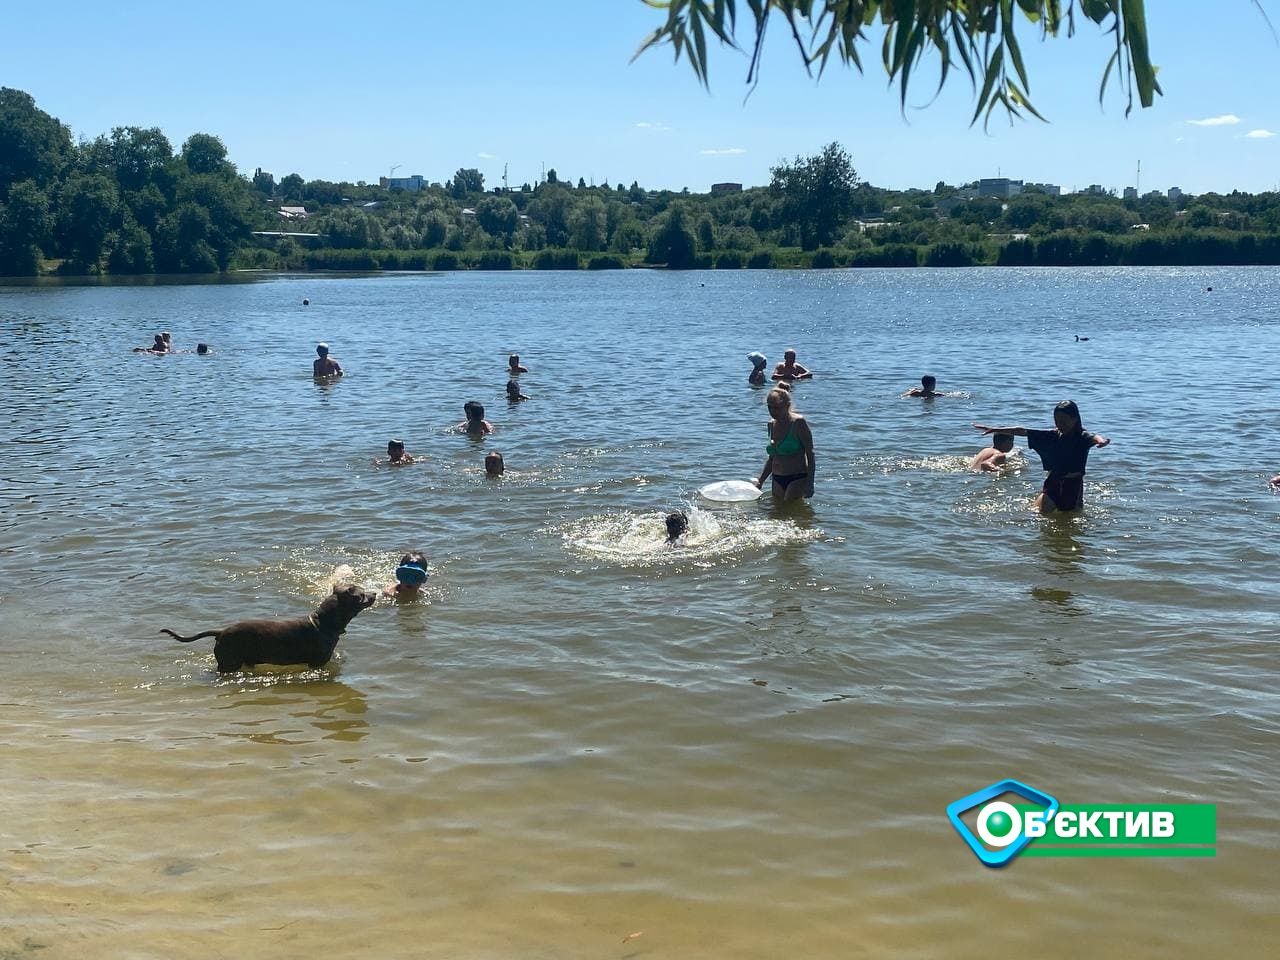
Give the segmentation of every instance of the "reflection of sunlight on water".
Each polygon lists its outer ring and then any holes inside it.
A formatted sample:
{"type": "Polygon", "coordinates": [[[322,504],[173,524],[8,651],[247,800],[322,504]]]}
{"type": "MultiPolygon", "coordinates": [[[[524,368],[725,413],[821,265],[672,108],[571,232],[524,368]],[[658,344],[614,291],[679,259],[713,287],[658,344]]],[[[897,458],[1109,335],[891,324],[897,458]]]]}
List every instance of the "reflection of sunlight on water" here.
{"type": "Polygon", "coordinates": [[[789,522],[721,510],[714,513],[694,507],[685,507],[690,523],[687,531],[673,546],[666,543],[665,513],[616,513],[585,518],[557,528],[567,549],[579,554],[627,566],[657,566],[684,563],[705,564],[751,551],[820,540],[826,535],[818,528],[804,529],[789,522]]]}

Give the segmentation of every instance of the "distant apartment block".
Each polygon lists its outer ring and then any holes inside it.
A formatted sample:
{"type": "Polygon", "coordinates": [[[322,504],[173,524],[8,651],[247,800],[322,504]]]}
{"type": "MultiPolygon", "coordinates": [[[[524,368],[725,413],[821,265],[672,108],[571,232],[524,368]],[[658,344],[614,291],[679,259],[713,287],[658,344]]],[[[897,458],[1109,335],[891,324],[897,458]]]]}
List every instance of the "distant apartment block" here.
{"type": "Polygon", "coordinates": [[[1174,186],[1169,188],[1167,192],[1168,199],[1174,202],[1176,202],[1183,197],[1183,191],[1178,187],[1174,186]]]}
{"type": "Polygon", "coordinates": [[[1035,183],[1029,182],[1024,185],[1024,190],[1033,188],[1047,195],[1056,197],[1061,195],[1061,186],[1047,183],[1035,183]]]}
{"type": "Polygon", "coordinates": [[[743,186],[741,183],[727,182],[721,183],[712,183],[710,191],[712,195],[722,195],[742,192],[743,186]]]}
{"type": "Polygon", "coordinates": [[[1126,187],[1123,191],[1123,199],[1127,201],[1130,200],[1138,200],[1138,190],[1134,187],[1126,187]]]}
{"type": "Polygon", "coordinates": [[[407,177],[379,177],[379,187],[390,190],[401,190],[407,192],[418,192],[424,188],[424,179],[420,174],[407,177]]]}
{"type": "Polygon", "coordinates": [[[1091,196],[1108,196],[1109,192],[1106,188],[1099,184],[1091,184],[1079,193],[1091,196]]]}
{"type": "Polygon", "coordinates": [[[1006,178],[985,178],[978,181],[978,192],[979,196],[1007,199],[1022,193],[1023,189],[1023,181],[1006,178]]]}

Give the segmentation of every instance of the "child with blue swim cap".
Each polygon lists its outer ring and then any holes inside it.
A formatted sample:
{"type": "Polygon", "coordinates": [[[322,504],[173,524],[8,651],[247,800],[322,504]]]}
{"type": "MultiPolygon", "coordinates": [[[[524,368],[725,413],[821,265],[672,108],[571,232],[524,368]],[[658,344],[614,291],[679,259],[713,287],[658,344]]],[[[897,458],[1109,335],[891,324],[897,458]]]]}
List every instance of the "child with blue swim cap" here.
{"type": "Polygon", "coordinates": [[[429,578],[428,563],[424,554],[420,552],[411,552],[402,556],[395,572],[395,581],[384,588],[383,595],[398,600],[410,600],[416,598],[420,589],[429,578]]]}

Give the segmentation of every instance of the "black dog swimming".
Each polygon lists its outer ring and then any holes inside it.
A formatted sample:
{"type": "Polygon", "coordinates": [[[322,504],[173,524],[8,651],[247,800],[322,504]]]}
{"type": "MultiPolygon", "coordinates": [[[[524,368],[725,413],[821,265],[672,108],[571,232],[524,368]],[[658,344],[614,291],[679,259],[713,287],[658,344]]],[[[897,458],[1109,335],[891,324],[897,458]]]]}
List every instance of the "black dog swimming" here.
{"type": "Polygon", "coordinates": [[[219,672],[226,673],[263,663],[284,665],[304,663],[313,668],[323,667],[331,658],[339,639],[352,619],[376,601],[377,594],[349,583],[335,586],[311,616],[284,620],[259,619],[240,621],[220,630],[204,631],[188,638],[167,629],[161,631],[182,642],[190,642],[211,636],[215,638],[214,652],[219,672]]]}

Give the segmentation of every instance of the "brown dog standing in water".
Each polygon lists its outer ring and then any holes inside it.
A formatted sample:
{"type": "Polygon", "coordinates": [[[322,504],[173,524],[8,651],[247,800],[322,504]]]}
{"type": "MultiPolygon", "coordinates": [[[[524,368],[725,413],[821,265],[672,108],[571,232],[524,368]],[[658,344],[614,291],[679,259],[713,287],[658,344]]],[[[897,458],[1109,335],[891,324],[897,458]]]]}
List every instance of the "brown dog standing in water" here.
{"type": "Polygon", "coordinates": [[[261,619],[241,621],[220,630],[212,630],[185,637],[167,629],[161,631],[182,642],[190,642],[211,636],[215,638],[214,651],[219,672],[231,672],[262,663],[283,665],[304,663],[313,668],[322,667],[329,661],[345,628],[358,613],[374,604],[378,593],[362,590],[353,583],[335,585],[332,592],[309,617],[284,620],[261,619]]]}

